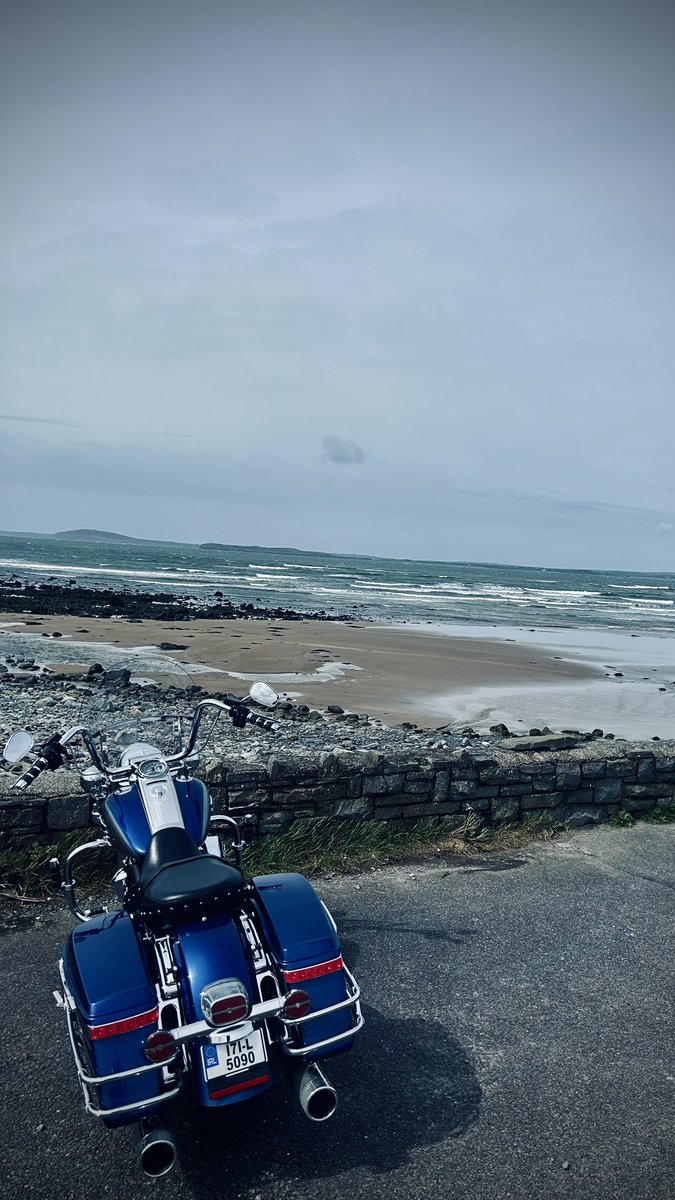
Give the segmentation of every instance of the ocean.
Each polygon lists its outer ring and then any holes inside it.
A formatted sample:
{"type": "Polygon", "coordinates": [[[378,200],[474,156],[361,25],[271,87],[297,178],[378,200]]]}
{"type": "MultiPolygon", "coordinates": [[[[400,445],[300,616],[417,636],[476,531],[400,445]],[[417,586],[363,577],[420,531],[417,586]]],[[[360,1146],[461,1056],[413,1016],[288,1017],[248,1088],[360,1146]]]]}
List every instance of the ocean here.
{"type": "Polygon", "coordinates": [[[675,633],[675,574],[556,569],[495,564],[403,560],[277,548],[237,546],[207,549],[187,544],[86,542],[35,537],[0,536],[0,577],[14,573],[29,582],[65,582],[71,578],[86,586],[173,593],[207,603],[218,591],[236,603],[249,602],[269,607],[282,606],[304,612],[321,611],[383,621],[445,624],[587,628],[663,633],[675,633]]]}

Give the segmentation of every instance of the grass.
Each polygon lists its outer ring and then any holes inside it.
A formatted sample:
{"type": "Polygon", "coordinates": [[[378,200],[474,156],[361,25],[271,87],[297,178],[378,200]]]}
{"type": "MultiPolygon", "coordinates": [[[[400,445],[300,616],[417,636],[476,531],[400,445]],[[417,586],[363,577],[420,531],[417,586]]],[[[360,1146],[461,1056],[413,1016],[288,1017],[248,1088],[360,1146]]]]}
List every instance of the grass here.
{"type": "MultiPolygon", "coordinates": [[[[28,841],[13,842],[0,853],[0,899],[30,902],[47,901],[54,893],[50,881],[48,866],[51,857],[57,857],[62,864],[70,852],[77,846],[96,837],[96,831],[82,829],[60,835],[47,844],[28,841]]],[[[110,850],[85,855],[78,863],[76,872],[78,884],[84,889],[108,885],[116,867],[114,851],[110,850]]]]}
{"type": "Polygon", "coordinates": [[[297,820],[287,834],[266,837],[249,848],[246,855],[246,869],[255,874],[298,870],[308,875],[320,872],[361,870],[374,866],[437,856],[445,853],[464,854],[521,848],[534,840],[553,837],[559,829],[539,819],[532,819],[519,826],[501,826],[493,828],[482,824],[476,814],[468,814],[460,826],[452,829],[431,819],[414,822],[325,818],[317,820],[297,820]]]}
{"type": "Polygon", "coordinates": [[[640,819],[655,824],[663,824],[675,822],[675,802],[667,805],[653,809],[643,814],[640,819]]]}
{"type": "MultiPolygon", "coordinates": [[[[522,824],[493,826],[485,825],[475,813],[469,813],[457,827],[431,819],[413,822],[330,818],[297,820],[286,834],[261,838],[248,847],[245,856],[245,866],[248,874],[274,873],[295,870],[307,875],[329,872],[353,872],[377,866],[416,860],[430,860],[442,854],[476,855],[485,852],[502,852],[520,850],[535,842],[553,839],[567,828],[562,824],[552,824],[542,817],[525,819],[522,824]]],[[[69,852],[88,839],[96,836],[94,831],[79,830],[56,837],[47,845],[28,841],[13,843],[0,853],[0,900],[33,903],[46,902],[53,895],[48,872],[49,859],[56,856],[63,863],[69,852]]],[[[114,853],[110,850],[82,857],[77,864],[76,879],[82,895],[108,886],[116,868],[114,853]]],[[[675,820],[675,804],[651,810],[638,819],[661,825],[675,820]]],[[[622,810],[609,823],[617,828],[635,825],[635,817],[622,810]]]]}
{"type": "Polygon", "coordinates": [[[617,828],[631,827],[635,825],[635,817],[629,812],[624,810],[620,810],[611,817],[609,821],[610,826],[617,828]]]}

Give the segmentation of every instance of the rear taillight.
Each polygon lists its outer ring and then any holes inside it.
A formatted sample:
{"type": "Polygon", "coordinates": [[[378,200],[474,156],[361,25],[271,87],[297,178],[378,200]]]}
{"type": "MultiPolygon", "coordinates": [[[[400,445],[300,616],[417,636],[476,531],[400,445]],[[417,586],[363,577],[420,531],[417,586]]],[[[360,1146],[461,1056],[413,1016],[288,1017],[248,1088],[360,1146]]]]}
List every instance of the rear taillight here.
{"type": "Polygon", "coordinates": [[[159,1029],[150,1034],[144,1044],[144,1052],[149,1061],[157,1064],[167,1062],[174,1058],[177,1051],[177,1043],[171,1032],[167,1030],[159,1029]]]}
{"type": "Polygon", "coordinates": [[[91,1040],[97,1040],[129,1033],[149,1025],[156,1024],[158,1017],[158,1007],[134,1016],[103,1024],[88,1027],[91,1040]]]}
{"type": "Polygon", "coordinates": [[[288,984],[300,983],[310,981],[336,972],[342,970],[344,966],[342,956],[340,955],[335,958],[322,963],[307,967],[283,971],[284,978],[288,984]]]}
{"type": "Polygon", "coordinates": [[[201,1004],[202,1012],[207,1022],[214,1027],[218,1027],[243,1021],[248,1015],[250,1005],[248,995],[244,986],[239,980],[232,979],[219,981],[210,985],[201,992],[201,1004]]]}
{"type": "Polygon", "coordinates": [[[298,1020],[307,1015],[311,1006],[311,1001],[308,993],[300,989],[293,989],[286,997],[282,1010],[282,1017],[287,1020],[291,1021],[298,1020]]]}

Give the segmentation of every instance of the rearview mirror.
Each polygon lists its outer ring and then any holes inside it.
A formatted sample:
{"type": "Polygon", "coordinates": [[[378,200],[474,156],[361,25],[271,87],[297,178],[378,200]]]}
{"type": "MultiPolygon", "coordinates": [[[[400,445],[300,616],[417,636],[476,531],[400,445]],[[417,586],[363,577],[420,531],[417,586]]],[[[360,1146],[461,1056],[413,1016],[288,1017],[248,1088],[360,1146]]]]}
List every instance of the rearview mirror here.
{"type": "Polygon", "coordinates": [[[4,748],[3,755],[5,761],[12,764],[21,761],[30,751],[34,744],[34,739],[26,730],[19,730],[12,734],[8,740],[4,748]]]}
{"type": "Polygon", "coordinates": [[[267,708],[274,708],[278,702],[279,697],[275,690],[266,683],[259,680],[251,685],[249,693],[249,697],[256,703],[267,708]]]}

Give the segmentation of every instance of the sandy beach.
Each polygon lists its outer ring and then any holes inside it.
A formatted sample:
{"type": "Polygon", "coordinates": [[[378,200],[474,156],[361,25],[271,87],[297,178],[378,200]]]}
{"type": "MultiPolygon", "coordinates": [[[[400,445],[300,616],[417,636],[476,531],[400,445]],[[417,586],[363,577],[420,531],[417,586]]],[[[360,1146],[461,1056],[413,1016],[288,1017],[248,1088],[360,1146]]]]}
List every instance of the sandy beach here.
{"type": "Polygon", "coordinates": [[[85,667],[94,662],[132,666],[135,675],[186,684],[186,671],[205,689],[243,691],[248,681],[265,677],[278,690],[314,707],[338,704],[351,711],[365,712],[390,724],[408,720],[430,728],[447,723],[470,724],[479,729],[501,720],[516,732],[543,725],[589,729],[599,726],[620,736],[672,737],[675,730],[675,638],[575,630],[461,626],[395,626],[353,622],[341,624],[314,621],[202,620],[189,622],[129,621],[119,618],[57,617],[0,613],[0,654],[19,653],[55,669],[85,667]],[[173,648],[160,651],[163,641],[173,648]]]}

